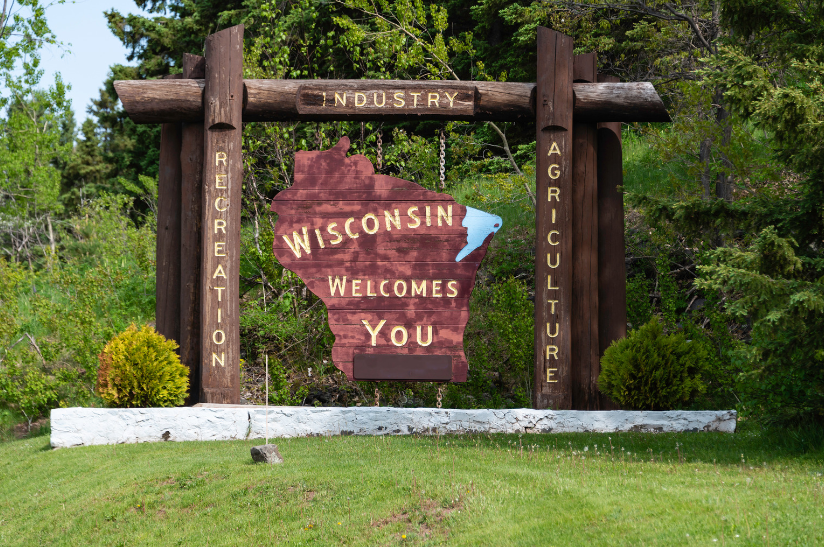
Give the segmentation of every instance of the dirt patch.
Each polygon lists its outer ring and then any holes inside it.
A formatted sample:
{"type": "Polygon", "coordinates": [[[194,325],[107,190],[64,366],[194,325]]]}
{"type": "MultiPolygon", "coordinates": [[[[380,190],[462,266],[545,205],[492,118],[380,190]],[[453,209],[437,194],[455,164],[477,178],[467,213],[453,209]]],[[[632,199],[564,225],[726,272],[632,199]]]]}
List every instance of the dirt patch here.
{"type": "Polygon", "coordinates": [[[19,423],[14,426],[14,437],[19,440],[38,433],[40,428],[48,424],[50,419],[44,417],[32,422],[31,428],[30,432],[27,422],[19,423]]]}

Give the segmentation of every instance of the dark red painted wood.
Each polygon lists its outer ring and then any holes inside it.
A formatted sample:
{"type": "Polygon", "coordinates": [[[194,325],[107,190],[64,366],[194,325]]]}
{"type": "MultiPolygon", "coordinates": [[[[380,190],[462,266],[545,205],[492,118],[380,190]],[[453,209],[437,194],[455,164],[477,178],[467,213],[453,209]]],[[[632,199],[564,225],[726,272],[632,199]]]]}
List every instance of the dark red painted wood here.
{"type": "Polygon", "coordinates": [[[434,381],[439,382],[450,381],[452,377],[452,355],[405,355],[389,354],[385,355],[377,354],[355,354],[353,361],[353,375],[356,380],[379,381],[397,380],[412,381],[434,381]]]}
{"type": "Polygon", "coordinates": [[[535,408],[571,409],[571,339],[570,324],[572,309],[572,182],[573,38],[539,26],[537,39],[538,69],[536,104],[537,165],[535,335],[535,357],[533,403],[535,408]]]}
{"type": "Polygon", "coordinates": [[[467,210],[448,195],[429,191],[412,182],[375,174],[372,164],[363,156],[345,157],[350,144],[345,137],[335,148],[322,152],[300,152],[296,154],[294,185],[277,195],[271,207],[278,214],[273,249],[278,261],[302,277],[309,289],[327,304],[330,327],[336,338],[332,355],[334,364],[351,379],[375,376],[373,368],[384,362],[391,380],[440,380],[429,371],[426,356],[437,360],[449,355],[449,381],[466,381],[467,364],[463,349],[463,335],[468,317],[468,305],[477,270],[493,234],[488,234],[483,244],[459,262],[455,259],[467,243],[467,229],[461,225],[467,210]],[[365,376],[353,374],[355,358],[378,353],[379,358],[365,360],[365,376]],[[327,227],[334,222],[343,240],[335,246],[327,227]],[[421,356],[414,359],[393,360],[392,354],[421,356]],[[400,227],[386,220],[385,211],[402,222],[400,227]],[[329,187],[329,180],[336,180],[335,190],[318,190],[319,186],[329,187]],[[350,230],[356,239],[346,234],[345,225],[351,217],[350,230]],[[410,212],[409,207],[417,207],[418,221],[410,212]],[[430,207],[428,227],[425,208],[430,207]],[[322,245],[315,230],[321,231],[322,245]],[[376,219],[363,219],[371,213],[376,219]]]}

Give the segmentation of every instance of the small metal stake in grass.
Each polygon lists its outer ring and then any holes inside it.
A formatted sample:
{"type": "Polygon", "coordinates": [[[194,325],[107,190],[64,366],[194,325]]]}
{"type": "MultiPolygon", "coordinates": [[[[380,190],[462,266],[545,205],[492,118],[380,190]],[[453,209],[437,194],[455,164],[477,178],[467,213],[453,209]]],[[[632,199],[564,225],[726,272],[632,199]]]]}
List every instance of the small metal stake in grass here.
{"type": "Polygon", "coordinates": [[[280,454],[276,445],[268,443],[268,358],[268,354],[265,357],[266,390],[265,414],[265,444],[260,446],[255,446],[251,448],[251,456],[255,462],[263,462],[272,464],[283,463],[283,459],[280,454]]]}

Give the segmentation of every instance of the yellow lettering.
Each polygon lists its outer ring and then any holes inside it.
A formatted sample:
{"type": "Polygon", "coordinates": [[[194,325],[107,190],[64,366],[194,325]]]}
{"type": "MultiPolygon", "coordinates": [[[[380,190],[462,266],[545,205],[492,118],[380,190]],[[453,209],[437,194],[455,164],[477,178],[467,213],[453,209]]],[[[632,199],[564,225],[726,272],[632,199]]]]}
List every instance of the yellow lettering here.
{"type": "Polygon", "coordinates": [[[450,104],[450,108],[454,107],[453,106],[453,101],[456,96],[457,96],[457,92],[455,92],[451,97],[448,92],[445,92],[445,96],[446,95],[448,99],[450,104]]]}
{"type": "Polygon", "coordinates": [[[225,341],[225,333],[221,330],[215,330],[213,333],[213,342],[217,345],[222,345],[225,341]],[[218,340],[218,334],[220,335],[219,339],[221,340],[219,342],[218,340]]]}
{"type": "Polygon", "coordinates": [[[421,280],[421,284],[419,287],[416,283],[414,279],[411,281],[412,289],[411,296],[414,297],[418,295],[426,296],[426,280],[421,280]]]}
{"type": "Polygon", "coordinates": [[[320,248],[325,248],[324,240],[322,238],[321,233],[319,229],[314,229],[316,236],[319,243],[320,248]]]}
{"type": "Polygon", "coordinates": [[[322,106],[325,107],[326,105],[326,92],[323,92],[322,95],[323,95],[323,99],[322,106]]]}
{"type": "Polygon", "coordinates": [[[216,269],[213,275],[213,279],[219,277],[227,278],[227,277],[223,268],[223,266],[219,264],[216,269]]]}
{"type": "Polygon", "coordinates": [[[404,326],[397,326],[392,329],[391,334],[391,339],[393,344],[398,347],[403,346],[406,344],[408,338],[408,334],[404,326]],[[396,338],[396,333],[402,332],[402,337],[400,343],[396,338]]]}
{"type": "Polygon", "coordinates": [[[408,216],[414,220],[415,225],[408,223],[408,228],[415,228],[421,225],[421,221],[420,219],[413,211],[417,212],[418,208],[417,206],[413,206],[408,209],[408,216]]]}
{"type": "Polygon", "coordinates": [[[221,356],[219,357],[214,353],[212,353],[212,367],[216,366],[216,362],[220,364],[220,366],[224,367],[225,365],[225,352],[221,352],[221,356]]]}
{"type": "Polygon", "coordinates": [[[384,291],[384,285],[390,282],[387,280],[382,280],[380,286],[380,292],[383,296],[388,297],[390,296],[390,293],[384,291]]]}
{"type": "Polygon", "coordinates": [[[360,297],[364,296],[358,291],[360,291],[360,287],[361,281],[360,279],[356,280],[352,280],[352,296],[355,297],[360,297]]]}
{"type": "Polygon", "coordinates": [[[555,312],[555,304],[559,303],[558,302],[557,300],[548,300],[547,302],[551,304],[551,313],[554,314],[555,312]]]}
{"type": "Polygon", "coordinates": [[[330,243],[334,245],[341,243],[343,239],[342,235],[334,229],[338,224],[335,222],[331,222],[327,227],[327,232],[332,235],[336,236],[336,239],[332,240],[330,243]]]}
{"type": "Polygon", "coordinates": [[[214,287],[212,288],[218,291],[218,302],[221,302],[222,300],[222,291],[226,289],[226,287],[214,287]]]}
{"type": "Polygon", "coordinates": [[[215,219],[214,222],[214,234],[218,233],[219,228],[225,235],[226,231],[227,221],[220,219],[215,219]]]}
{"type": "Polygon", "coordinates": [[[394,95],[395,102],[393,106],[398,108],[406,106],[405,105],[405,101],[403,97],[404,96],[403,92],[396,92],[394,95]]]}
{"type": "Polygon", "coordinates": [[[216,174],[216,183],[215,187],[219,189],[225,189],[227,188],[226,184],[227,176],[226,174],[216,174]]]}
{"type": "Polygon", "coordinates": [[[452,298],[456,297],[458,293],[457,286],[457,281],[452,280],[447,283],[447,287],[450,292],[451,290],[451,293],[447,293],[448,297],[452,298]]]}
{"type": "Polygon", "coordinates": [[[307,227],[302,227],[303,238],[301,238],[296,231],[293,231],[293,235],[294,245],[287,235],[281,235],[297,258],[301,258],[301,247],[307,254],[311,254],[307,227]]]}
{"type": "Polygon", "coordinates": [[[556,321],[555,329],[555,333],[553,335],[550,331],[550,323],[547,323],[547,335],[551,338],[557,337],[558,335],[559,329],[559,325],[556,321]]]}
{"type": "Polygon", "coordinates": [[[551,238],[553,234],[554,235],[560,235],[560,232],[556,230],[553,230],[549,232],[547,237],[549,244],[553,245],[557,245],[560,243],[559,241],[553,242],[551,238]]]}
{"type": "Polygon", "coordinates": [[[553,208],[552,211],[551,218],[551,222],[554,223],[556,222],[556,209],[553,208]]]}
{"type": "Polygon", "coordinates": [[[550,156],[554,153],[561,155],[561,153],[557,144],[557,142],[553,142],[551,147],[548,153],[548,156],[550,156]]]}
{"type": "Polygon", "coordinates": [[[227,154],[224,152],[216,152],[216,166],[223,162],[224,166],[227,165],[227,154]]]}
{"type": "Polygon", "coordinates": [[[379,228],[379,222],[375,214],[369,213],[362,218],[362,226],[364,230],[369,234],[373,234],[377,232],[379,228]],[[367,220],[371,220],[374,221],[374,227],[370,230],[367,226],[367,220]]]}
{"type": "Polygon", "coordinates": [[[560,288],[558,287],[553,287],[552,284],[551,279],[551,275],[546,276],[548,277],[547,288],[551,290],[556,290],[560,288]]]}
{"type": "MultiPolygon", "coordinates": [[[[551,354],[552,355],[554,356],[557,361],[558,357],[558,350],[557,346],[549,345],[547,346],[546,355],[547,360],[551,354]]],[[[556,369],[550,369],[556,371],[558,370],[556,369]]]]}
{"type": "Polygon", "coordinates": [[[220,323],[222,322],[222,310],[223,309],[219,308],[217,310],[217,322],[220,323]]]}
{"type": "Polygon", "coordinates": [[[423,94],[421,93],[410,93],[414,98],[413,107],[417,107],[418,97],[423,94]]]}
{"type": "Polygon", "coordinates": [[[427,226],[431,226],[431,217],[430,206],[425,206],[426,218],[426,224],[427,226]]]}
{"type": "Polygon", "coordinates": [[[548,201],[551,201],[553,197],[557,200],[555,201],[560,201],[559,196],[560,192],[560,188],[556,187],[549,187],[548,190],[548,201]]]}
{"type": "Polygon", "coordinates": [[[438,205],[438,226],[442,226],[442,217],[446,221],[447,225],[452,226],[452,205],[448,205],[447,209],[448,213],[444,211],[442,206],[438,205]]]}
{"type": "Polygon", "coordinates": [[[418,345],[424,347],[428,346],[432,343],[433,337],[433,328],[431,325],[427,326],[428,334],[428,340],[424,343],[422,339],[422,332],[421,325],[417,325],[417,337],[418,345]]]}
{"type": "Polygon", "coordinates": [[[384,211],[386,227],[387,231],[391,231],[391,227],[390,223],[395,225],[396,228],[399,229],[401,228],[401,222],[399,216],[399,210],[394,208],[394,219],[389,211],[384,211]]]}
{"type": "Polygon", "coordinates": [[[382,92],[382,101],[379,105],[377,102],[377,94],[376,91],[373,95],[373,101],[375,106],[378,107],[384,107],[385,103],[386,95],[385,97],[385,92],[382,92]]]}
{"type": "Polygon", "coordinates": [[[366,319],[362,319],[362,322],[366,327],[371,336],[371,345],[376,347],[376,338],[378,333],[386,322],[386,320],[381,320],[375,328],[373,329],[370,324],[366,319]]]}
{"type": "Polygon", "coordinates": [[[215,242],[214,247],[214,256],[219,257],[226,256],[226,250],[225,248],[226,242],[215,242]]]}
{"type": "Polygon", "coordinates": [[[394,292],[397,297],[401,297],[405,296],[407,290],[407,286],[404,280],[397,280],[394,285],[394,292]],[[399,294],[398,287],[399,284],[402,284],[403,290],[403,292],[399,294]]]}
{"type": "Polygon", "coordinates": [[[349,218],[345,223],[345,231],[348,236],[353,239],[359,237],[359,234],[351,232],[350,227],[351,223],[353,223],[355,219],[353,218],[349,218]]]}
{"type": "Polygon", "coordinates": [[[229,206],[229,202],[227,198],[223,197],[217,197],[215,200],[215,209],[220,212],[226,211],[227,210],[229,206]],[[219,203],[222,199],[226,204],[222,209],[219,205],[219,203]]]}
{"type": "Polygon", "coordinates": [[[550,178],[554,180],[559,178],[560,174],[560,166],[556,164],[553,164],[549,166],[548,170],[548,174],[550,178]]]}
{"type": "Polygon", "coordinates": [[[426,106],[431,107],[433,102],[435,103],[435,107],[439,107],[439,94],[435,93],[429,93],[428,96],[428,102],[426,106]]]}
{"type": "Polygon", "coordinates": [[[433,284],[432,295],[434,297],[442,297],[442,294],[440,293],[441,287],[440,288],[442,281],[440,280],[433,280],[433,284]]]}
{"type": "Polygon", "coordinates": [[[557,368],[547,368],[547,382],[550,383],[556,383],[559,381],[551,379],[553,375],[554,376],[555,376],[555,372],[557,372],[557,368]]]}
{"type": "Polygon", "coordinates": [[[336,291],[340,291],[340,296],[345,296],[345,292],[346,282],[347,277],[344,275],[342,280],[336,275],[333,283],[332,276],[328,276],[329,283],[331,296],[335,297],[336,291]]]}
{"type": "Polygon", "coordinates": [[[367,296],[369,297],[373,296],[377,296],[377,294],[371,291],[371,280],[367,280],[367,296]]]}
{"type": "Polygon", "coordinates": [[[343,96],[341,97],[338,92],[335,92],[335,107],[336,105],[337,107],[339,100],[342,106],[346,106],[346,92],[343,92],[343,96]]]}
{"type": "Polygon", "coordinates": [[[355,105],[356,107],[363,106],[366,104],[366,98],[365,94],[359,92],[355,92],[355,105]]]}
{"type": "Polygon", "coordinates": [[[559,266],[560,258],[560,253],[556,253],[556,260],[554,266],[551,262],[550,257],[550,253],[547,253],[547,265],[551,268],[556,268],[559,266]]]}

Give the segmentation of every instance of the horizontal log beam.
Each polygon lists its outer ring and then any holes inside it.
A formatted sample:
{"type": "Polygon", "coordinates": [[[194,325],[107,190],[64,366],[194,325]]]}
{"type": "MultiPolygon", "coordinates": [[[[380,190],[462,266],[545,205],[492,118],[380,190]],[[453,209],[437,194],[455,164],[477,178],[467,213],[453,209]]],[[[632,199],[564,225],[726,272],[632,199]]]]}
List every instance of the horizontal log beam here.
{"type": "MultiPolygon", "coordinates": [[[[535,83],[439,81],[335,80],[262,80],[246,79],[244,83],[243,122],[280,121],[367,120],[454,119],[472,121],[523,121],[535,119],[535,83]],[[437,91],[444,88],[475,92],[474,113],[445,107],[441,110],[425,107],[420,114],[408,106],[409,96],[417,94],[424,106],[428,98],[437,94],[442,104],[446,105],[446,97],[437,91]],[[334,93],[326,92],[330,113],[318,113],[317,108],[307,110],[297,98],[314,89],[316,93],[337,89],[347,93],[350,108],[335,112],[334,93]],[[365,105],[362,114],[351,108],[355,89],[362,89],[367,102],[374,91],[387,93],[385,107],[376,109],[372,103],[365,105]],[[405,98],[393,103],[392,90],[396,90],[405,98]],[[407,107],[395,109],[402,101],[407,107]]],[[[136,80],[132,81],[115,81],[114,85],[125,111],[135,123],[195,122],[203,119],[203,80],[136,80]]],[[[575,121],[620,122],[667,122],[672,121],[651,82],[632,83],[573,83],[575,121]]]]}

